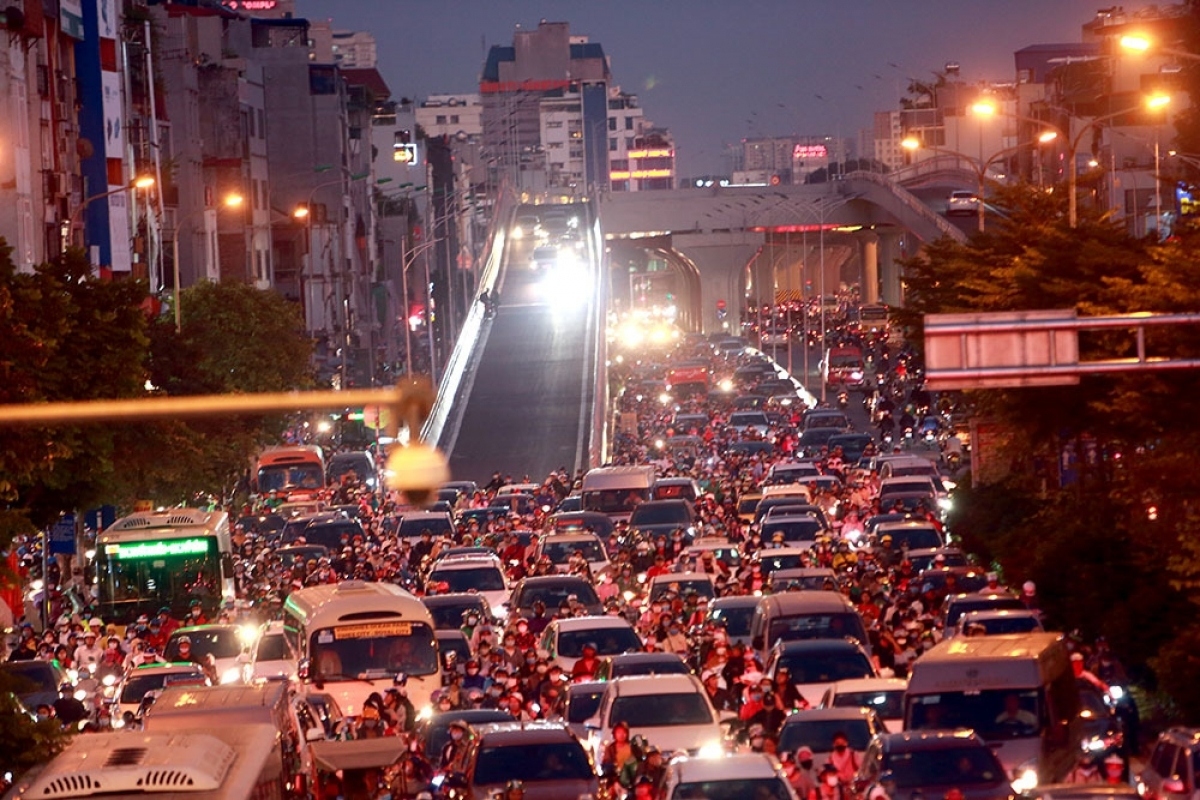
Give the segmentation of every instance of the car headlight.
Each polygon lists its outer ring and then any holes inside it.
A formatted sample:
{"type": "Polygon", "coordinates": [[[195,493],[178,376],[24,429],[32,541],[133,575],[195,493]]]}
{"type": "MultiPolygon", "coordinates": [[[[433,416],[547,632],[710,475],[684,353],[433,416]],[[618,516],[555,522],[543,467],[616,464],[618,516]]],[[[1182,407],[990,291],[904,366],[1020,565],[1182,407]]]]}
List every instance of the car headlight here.
{"type": "Polygon", "coordinates": [[[937,503],[942,510],[947,511],[952,508],[952,500],[947,497],[941,497],[943,498],[938,498],[937,503]]]}
{"type": "Polygon", "coordinates": [[[240,667],[231,667],[223,672],[220,677],[220,684],[224,685],[225,684],[237,683],[241,681],[242,675],[240,667]]]}
{"type": "Polygon", "coordinates": [[[1035,760],[1031,760],[1019,766],[1014,772],[1014,778],[1011,783],[1014,792],[1021,794],[1030,792],[1038,786],[1039,780],[1037,765],[1035,760]]]}
{"type": "Polygon", "coordinates": [[[523,229],[519,226],[512,228],[511,236],[515,240],[520,240],[524,238],[524,234],[523,229]]]}

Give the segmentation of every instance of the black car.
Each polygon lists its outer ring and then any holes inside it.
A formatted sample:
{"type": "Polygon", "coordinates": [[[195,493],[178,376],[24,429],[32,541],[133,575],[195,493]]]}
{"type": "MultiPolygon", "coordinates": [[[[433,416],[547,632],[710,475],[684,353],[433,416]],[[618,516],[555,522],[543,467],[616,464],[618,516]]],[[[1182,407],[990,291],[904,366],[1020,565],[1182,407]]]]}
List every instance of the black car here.
{"type": "Polygon", "coordinates": [[[690,674],[690,669],[681,657],[674,653],[626,653],[603,658],[593,678],[597,681],[608,681],[616,678],[634,676],[657,675],[690,674]]]}
{"type": "Polygon", "coordinates": [[[436,758],[449,739],[449,724],[457,720],[472,726],[495,722],[512,722],[512,715],[506,711],[494,709],[462,709],[436,713],[426,718],[419,718],[414,729],[415,736],[422,744],[422,752],[429,754],[436,758]]]}
{"type": "Polygon", "coordinates": [[[422,602],[430,612],[436,630],[458,629],[463,626],[465,617],[469,611],[474,611],[480,616],[480,622],[493,621],[493,614],[487,600],[481,594],[464,592],[425,596],[421,598],[422,602]]]}
{"type": "Polygon", "coordinates": [[[629,530],[633,541],[653,540],[660,536],[670,537],[675,530],[683,530],[685,542],[690,543],[694,535],[695,513],[690,502],[680,499],[674,500],[657,500],[644,502],[637,505],[629,519],[629,530]]]}
{"type": "Polygon", "coordinates": [[[534,601],[541,600],[549,611],[557,608],[571,597],[585,606],[589,615],[598,615],[603,613],[602,605],[591,583],[581,577],[568,575],[554,575],[523,578],[512,591],[509,606],[511,614],[518,616],[526,616],[531,613],[534,601]]]}
{"type": "Polygon", "coordinates": [[[961,790],[965,800],[1012,800],[1015,795],[1004,769],[993,750],[975,732],[960,731],[921,731],[881,734],[872,741],[863,757],[856,780],[857,785],[867,786],[879,781],[881,775],[889,772],[900,797],[909,797],[918,793],[928,798],[943,797],[952,787],[961,790]]]}

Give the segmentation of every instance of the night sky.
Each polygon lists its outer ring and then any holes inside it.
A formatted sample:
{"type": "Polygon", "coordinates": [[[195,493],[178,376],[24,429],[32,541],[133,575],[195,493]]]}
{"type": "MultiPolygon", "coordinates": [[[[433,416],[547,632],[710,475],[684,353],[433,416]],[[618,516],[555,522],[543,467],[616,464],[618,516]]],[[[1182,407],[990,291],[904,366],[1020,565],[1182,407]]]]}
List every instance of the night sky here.
{"type": "Polygon", "coordinates": [[[572,32],[604,45],[616,84],[639,96],[647,118],[671,129],[677,144],[680,177],[724,172],[723,146],[747,137],[789,134],[851,136],[872,125],[872,112],[896,108],[910,77],[929,79],[948,62],[960,63],[962,80],[1008,82],[1014,80],[1014,51],[1032,44],[1081,41],[1081,26],[1111,2],[1096,0],[578,0],[297,0],[297,14],[314,19],[332,18],[336,29],[372,31],[378,42],[379,69],[395,97],[476,91],[486,47],[511,44],[515,25],[534,29],[540,19],[569,22],[572,32]]]}

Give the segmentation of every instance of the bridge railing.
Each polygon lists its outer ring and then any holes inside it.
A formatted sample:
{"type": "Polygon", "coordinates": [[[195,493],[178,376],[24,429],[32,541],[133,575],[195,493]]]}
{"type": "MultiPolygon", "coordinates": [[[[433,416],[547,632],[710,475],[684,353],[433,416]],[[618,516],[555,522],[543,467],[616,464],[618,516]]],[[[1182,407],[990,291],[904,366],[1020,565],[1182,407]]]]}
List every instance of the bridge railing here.
{"type": "Polygon", "coordinates": [[[911,211],[933,225],[944,235],[961,242],[966,240],[966,235],[958,228],[941,216],[913,194],[897,184],[892,175],[884,175],[867,171],[848,172],[844,177],[845,181],[860,181],[870,183],[885,189],[892,197],[911,211]]]}
{"type": "Polygon", "coordinates": [[[593,195],[589,203],[592,213],[592,222],[590,234],[590,245],[593,251],[592,263],[597,271],[592,285],[596,298],[592,314],[592,324],[594,328],[593,354],[595,382],[591,400],[587,469],[607,464],[611,423],[607,342],[607,315],[610,286],[610,273],[603,236],[599,220],[597,196],[593,195]]]}

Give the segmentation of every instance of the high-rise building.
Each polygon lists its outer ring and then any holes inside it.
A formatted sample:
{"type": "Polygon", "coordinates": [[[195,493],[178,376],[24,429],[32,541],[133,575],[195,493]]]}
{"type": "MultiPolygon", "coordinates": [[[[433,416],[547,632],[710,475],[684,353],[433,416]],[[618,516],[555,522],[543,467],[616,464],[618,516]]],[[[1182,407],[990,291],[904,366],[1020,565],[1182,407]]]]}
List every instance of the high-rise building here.
{"type": "Polygon", "coordinates": [[[376,52],[376,41],[373,35],[367,32],[359,31],[332,31],[332,52],[334,62],[344,69],[374,69],[377,65],[376,52]]]}

